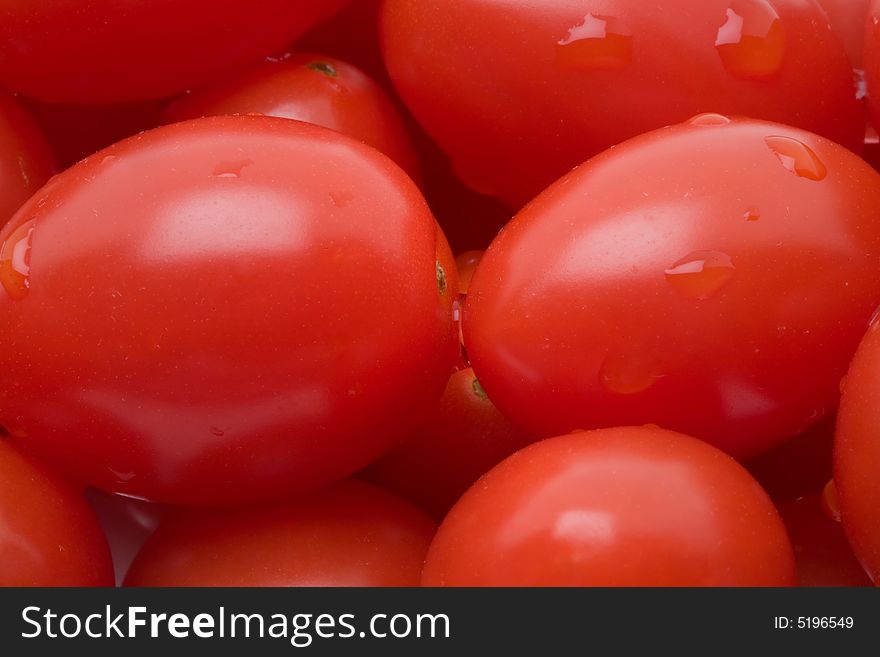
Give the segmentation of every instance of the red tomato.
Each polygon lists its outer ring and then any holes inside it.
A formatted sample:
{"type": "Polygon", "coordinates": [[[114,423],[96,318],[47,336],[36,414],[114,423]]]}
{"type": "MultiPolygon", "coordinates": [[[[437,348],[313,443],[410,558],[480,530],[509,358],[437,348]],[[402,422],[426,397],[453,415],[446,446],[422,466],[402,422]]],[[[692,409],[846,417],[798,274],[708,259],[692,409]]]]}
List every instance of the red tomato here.
{"type": "Polygon", "coordinates": [[[841,40],[854,67],[861,67],[863,59],[864,40],[868,15],[868,7],[870,0],[818,0],[826,12],[832,27],[841,40]]]}
{"type": "Polygon", "coordinates": [[[86,499],[98,517],[110,547],[117,585],[121,584],[132,561],[148,537],[155,531],[165,510],[164,506],[133,498],[105,493],[97,489],[91,488],[86,491],[86,499]]]}
{"type": "Polygon", "coordinates": [[[582,428],[654,423],[702,438],[741,459],[757,455],[818,421],[837,404],[840,380],[880,296],[880,176],[856,155],[816,135],[776,124],[704,114],[683,125],[644,135],[601,155],[566,176],[526,207],[489,247],[471,283],[463,314],[465,346],[478,377],[499,409],[531,433],[547,436],[582,428]]]}
{"type": "Polygon", "coordinates": [[[403,444],[389,452],[363,472],[366,478],[400,495],[441,518],[466,490],[484,473],[515,451],[532,441],[519,431],[496,409],[475,377],[472,369],[468,368],[452,374],[440,403],[403,444]]]}
{"type": "Polygon", "coordinates": [[[784,527],[768,496],[740,465],[715,448],[693,438],[654,427],[628,427],[576,433],[547,440],[517,452],[488,473],[463,496],[442,523],[428,553],[423,576],[423,585],[484,586],[784,586],[795,583],[794,557],[784,527]]]}
{"type": "Polygon", "coordinates": [[[749,461],[744,465],[774,499],[792,499],[821,491],[832,476],[832,449],[836,416],[836,412],[830,414],[802,433],[774,448],[749,461]]]}
{"type": "Polygon", "coordinates": [[[0,0],[0,86],[51,102],[72,103],[110,103],[166,97],[217,78],[228,71],[256,61],[280,49],[315,24],[337,12],[348,0],[149,0],[0,0]]]}
{"type": "Polygon", "coordinates": [[[48,145],[31,117],[12,98],[0,90],[0,228],[30,196],[44,184],[54,171],[53,159],[48,145]]]}
{"type": "Polygon", "coordinates": [[[277,502],[255,507],[170,511],[134,561],[125,582],[127,586],[417,586],[425,554],[435,530],[434,522],[415,507],[365,482],[348,480],[336,484],[309,498],[288,502],[277,502]]]}
{"type": "Polygon", "coordinates": [[[612,145],[646,131],[679,122],[699,112],[719,112],[791,123],[860,150],[864,129],[862,108],[855,98],[852,68],[838,39],[827,29],[827,20],[818,5],[800,0],[549,0],[537,2],[518,0],[385,0],[381,17],[384,54],[393,81],[415,116],[452,158],[458,175],[476,190],[498,196],[517,208],[572,167],[612,145]]]}
{"type": "Polygon", "coordinates": [[[99,524],[79,490],[39,463],[19,451],[6,439],[0,438],[0,586],[112,586],[114,579],[110,553],[99,524]]]}
{"type": "Polygon", "coordinates": [[[446,243],[415,185],[396,165],[373,149],[332,131],[289,120],[244,116],[203,119],[161,128],[113,146],[61,174],[28,203],[1,233],[0,314],[6,322],[0,341],[0,422],[14,435],[82,481],[102,489],[169,503],[202,504],[258,499],[311,490],[363,468],[408,433],[439,398],[458,354],[451,311],[457,282],[446,243]]]}
{"type": "Polygon", "coordinates": [[[817,587],[838,587],[871,586],[871,581],[856,559],[839,523],[828,517],[822,510],[819,495],[813,494],[794,500],[784,501],[777,506],[784,521],[793,545],[800,586],[817,587]]]}
{"type": "Polygon", "coordinates": [[[880,475],[880,380],[880,322],[874,320],[861,344],[851,365],[841,401],[834,446],[834,480],[838,494],[841,517],[845,531],[856,555],[875,582],[880,583],[880,475]]]}
{"type": "Polygon", "coordinates": [[[290,53],[274,61],[267,61],[238,76],[180,97],[163,112],[167,123],[217,114],[255,113],[300,120],[330,128],[364,142],[389,156],[415,179],[419,179],[418,158],[403,122],[392,102],[378,84],[354,66],[328,56],[306,53],[290,53]]]}

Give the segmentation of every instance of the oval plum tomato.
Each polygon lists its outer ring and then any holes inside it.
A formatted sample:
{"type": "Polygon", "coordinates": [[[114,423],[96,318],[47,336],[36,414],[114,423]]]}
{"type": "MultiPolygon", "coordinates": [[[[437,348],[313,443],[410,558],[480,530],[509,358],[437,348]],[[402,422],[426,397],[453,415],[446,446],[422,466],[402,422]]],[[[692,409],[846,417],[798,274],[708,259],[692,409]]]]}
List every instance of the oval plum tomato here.
{"type": "Polygon", "coordinates": [[[13,446],[8,439],[0,439],[0,586],[112,586],[114,581],[110,552],[98,521],[79,490],[13,446]]]}
{"type": "Polygon", "coordinates": [[[700,112],[720,112],[793,124],[859,150],[864,136],[864,115],[855,95],[852,67],[819,6],[802,0],[549,0],[528,3],[521,0],[385,0],[381,17],[384,55],[392,80],[417,119],[450,155],[461,178],[477,190],[500,197],[516,209],[572,167],[603,150],[636,135],[682,121],[700,112]]]}
{"type": "Polygon", "coordinates": [[[487,250],[473,278],[463,313],[464,342],[476,374],[499,409],[528,431],[543,436],[599,427],[652,423],[700,437],[741,459],[755,456],[812,425],[837,405],[839,382],[880,297],[880,176],[852,152],[822,138],[793,128],[754,120],[731,120],[719,115],[700,115],[687,124],[650,133],[600,155],[563,178],[522,210],[487,250]]]}
{"type": "Polygon", "coordinates": [[[472,369],[468,368],[454,373],[439,404],[402,445],[391,450],[364,472],[366,478],[426,509],[438,518],[442,518],[459,497],[484,473],[508,456],[533,441],[515,427],[496,409],[475,377],[472,369]]]}
{"type": "Polygon", "coordinates": [[[490,471],[462,497],[442,523],[428,553],[423,576],[423,585],[487,586],[783,586],[795,584],[794,558],[785,528],[768,496],[740,465],[719,450],[693,438],[654,427],[627,427],[575,433],[547,440],[521,450],[490,471]]]}
{"type": "Polygon", "coordinates": [[[391,101],[377,83],[351,64],[327,56],[307,53],[289,53],[273,61],[267,61],[237,76],[178,98],[164,112],[165,121],[172,122],[214,115],[255,113],[304,121],[333,129],[364,142],[389,156],[415,179],[419,179],[418,158],[402,119],[391,101]]]}
{"type": "Polygon", "coordinates": [[[819,495],[812,494],[793,500],[786,500],[777,505],[785,524],[794,550],[800,586],[815,587],[819,586],[832,587],[871,586],[871,581],[856,559],[840,524],[829,517],[822,509],[819,495]]]}
{"type": "Polygon", "coordinates": [[[880,585],[880,322],[875,320],[871,325],[852,362],[842,396],[834,444],[834,480],[837,490],[842,523],[855,553],[864,567],[876,582],[880,585]]]}
{"type": "Polygon", "coordinates": [[[283,119],[241,116],[208,118],[163,127],[113,146],[61,174],[29,201],[0,234],[0,314],[6,323],[0,339],[0,422],[17,438],[77,478],[99,488],[161,502],[195,504],[254,500],[315,489],[363,468],[407,434],[440,397],[458,353],[451,310],[457,284],[450,250],[415,185],[393,162],[373,149],[325,128],[283,119]]]}
{"type": "Polygon", "coordinates": [[[365,482],[346,480],[304,499],[228,509],[171,510],[136,558],[126,579],[126,586],[417,586],[426,551],[435,531],[435,524],[428,516],[409,504],[365,482]]]}
{"type": "Polygon", "coordinates": [[[54,172],[54,163],[49,145],[33,120],[12,98],[0,90],[0,228],[29,197],[40,188],[54,172]]]}
{"type": "Polygon", "coordinates": [[[314,24],[335,14],[348,0],[150,0],[0,0],[0,86],[49,102],[96,104],[163,98],[207,82],[283,48],[314,24]]]}

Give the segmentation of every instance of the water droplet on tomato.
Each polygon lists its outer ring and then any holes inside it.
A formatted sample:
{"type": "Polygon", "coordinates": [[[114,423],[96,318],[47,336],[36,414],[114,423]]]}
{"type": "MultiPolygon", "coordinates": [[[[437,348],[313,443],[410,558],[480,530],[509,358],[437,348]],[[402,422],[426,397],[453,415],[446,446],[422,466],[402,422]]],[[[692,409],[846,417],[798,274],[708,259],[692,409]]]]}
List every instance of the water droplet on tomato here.
{"type": "Polygon", "coordinates": [[[726,69],[734,76],[746,79],[767,79],[773,76],[782,68],[785,52],[785,33],[778,13],[768,0],[734,0],[726,11],[724,23],[718,29],[715,45],[726,69]]]}
{"type": "Polygon", "coordinates": [[[112,474],[116,481],[114,482],[117,484],[126,484],[132,481],[136,477],[136,473],[133,471],[120,471],[115,469],[107,467],[108,471],[112,474]]]}
{"type": "Polygon", "coordinates": [[[880,305],[874,311],[869,319],[868,324],[869,329],[876,331],[880,326],[880,305]]]}
{"type": "Polygon", "coordinates": [[[800,177],[815,181],[822,181],[827,176],[827,168],[812,149],[800,141],[789,137],[775,136],[765,138],[766,144],[774,153],[785,168],[790,172],[800,177]]]}
{"type": "Polygon", "coordinates": [[[700,114],[687,121],[690,125],[702,127],[718,127],[730,124],[731,120],[727,117],[723,115],[715,113],[703,113],[705,114],[700,114]]]}
{"type": "Polygon", "coordinates": [[[608,355],[601,364],[599,374],[599,380],[603,387],[614,394],[631,395],[643,392],[652,387],[657,381],[665,376],[660,368],[656,359],[635,349],[626,353],[608,355]]]}
{"type": "Polygon", "coordinates": [[[821,508],[829,518],[837,522],[841,522],[841,516],[839,498],[837,488],[832,478],[824,487],[821,499],[821,508]]]}
{"type": "Polygon", "coordinates": [[[452,306],[452,313],[454,322],[461,322],[461,310],[465,296],[465,295],[459,293],[453,301],[452,306]]]}
{"type": "Polygon", "coordinates": [[[750,208],[744,213],[744,217],[747,221],[752,222],[760,220],[760,212],[755,208],[750,208]]]}
{"type": "Polygon", "coordinates": [[[104,157],[103,158],[101,162],[102,165],[107,165],[112,164],[117,158],[118,160],[117,156],[113,155],[108,155],[104,157]]]}
{"type": "Polygon", "coordinates": [[[253,164],[253,160],[248,159],[246,160],[242,160],[222,162],[217,165],[212,173],[213,177],[222,178],[239,178],[244,168],[253,164]]]}
{"type": "Polygon", "coordinates": [[[681,293],[687,297],[699,300],[707,299],[719,291],[734,277],[735,269],[730,256],[721,251],[695,251],[676,262],[663,272],[667,281],[681,293]]]}
{"type": "Polygon", "coordinates": [[[557,41],[556,60],[559,65],[566,68],[588,70],[622,70],[630,64],[632,59],[632,32],[622,20],[611,16],[598,15],[590,13],[585,16],[583,22],[570,28],[566,36],[557,41]]]}
{"type": "Polygon", "coordinates": [[[343,192],[328,192],[331,200],[335,206],[340,208],[345,207],[354,200],[354,195],[349,192],[341,191],[343,192]]]}
{"type": "Polygon", "coordinates": [[[14,300],[22,299],[27,295],[30,285],[30,266],[35,220],[31,219],[13,230],[9,236],[0,247],[0,281],[8,296],[14,300]]]}

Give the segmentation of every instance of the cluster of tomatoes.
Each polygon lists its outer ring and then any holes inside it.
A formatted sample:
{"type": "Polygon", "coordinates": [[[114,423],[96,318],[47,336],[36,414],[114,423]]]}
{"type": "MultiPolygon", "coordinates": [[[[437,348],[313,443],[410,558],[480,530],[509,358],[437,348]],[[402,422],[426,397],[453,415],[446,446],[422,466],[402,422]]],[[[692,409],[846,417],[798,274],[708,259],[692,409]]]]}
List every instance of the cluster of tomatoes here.
{"type": "Polygon", "coordinates": [[[0,184],[0,584],[7,585],[511,585],[869,585],[880,572],[880,203],[879,146],[868,115],[880,116],[880,0],[325,0],[0,0],[0,184]]]}

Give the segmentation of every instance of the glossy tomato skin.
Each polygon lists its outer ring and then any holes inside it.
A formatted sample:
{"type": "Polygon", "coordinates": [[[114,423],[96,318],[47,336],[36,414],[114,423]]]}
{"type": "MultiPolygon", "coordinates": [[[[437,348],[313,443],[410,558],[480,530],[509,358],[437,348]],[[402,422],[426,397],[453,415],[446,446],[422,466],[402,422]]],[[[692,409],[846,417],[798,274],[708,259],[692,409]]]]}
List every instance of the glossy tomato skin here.
{"type": "Polygon", "coordinates": [[[494,406],[477,380],[471,367],[454,373],[448,383],[443,397],[430,415],[426,417],[404,443],[387,453],[363,473],[365,478],[408,499],[438,518],[443,518],[455,502],[479,477],[508,456],[531,442],[530,438],[514,427],[494,406]]]}
{"type": "Polygon", "coordinates": [[[114,581],[110,552],[97,519],[83,498],[82,491],[12,445],[8,439],[0,439],[0,586],[112,586],[114,581]]]}
{"type": "Polygon", "coordinates": [[[484,253],[482,250],[471,250],[460,253],[456,258],[456,262],[459,276],[459,289],[461,294],[467,294],[472,279],[478,265],[484,253]]]}
{"type": "Polygon", "coordinates": [[[302,52],[289,54],[258,65],[240,75],[180,97],[163,111],[166,123],[220,114],[253,113],[300,120],[330,128],[364,142],[389,156],[415,179],[420,179],[418,157],[396,108],[379,85],[359,69],[341,60],[323,55],[302,52]]]}
{"type": "Polygon", "coordinates": [[[381,21],[385,60],[394,83],[415,116],[451,157],[459,175],[476,190],[500,197],[517,209],[572,167],[603,150],[636,135],[710,111],[790,123],[825,136],[854,149],[860,149],[864,130],[862,110],[856,99],[851,64],[818,4],[794,0],[671,0],[655,3],[633,0],[548,0],[538,3],[519,0],[385,0],[381,21]]]}
{"type": "Polygon", "coordinates": [[[778,503],[778,509],[785,523],[795,553],[799,585],[807,587],[842,587],[871,586],[871,581],[855,557],[840,524],[828,516],[822,509],[819,495],[811,494],[799,498],[778,503]]]}
{"type": "Polygon", "coordinates": [[[28,203],[0,235],[6,259],[1,261],[0,313],[8,322],[0,340],[0,421],[10,433],[81,480],[102,489],[169,503],[216,504],[308,491],[359,470],[403,437],[439,398],[458,353],[452,317],[454,266],[440,286],[438,257],[452,262],[451,253],[416,187],[400,169],[377,151],[329,130],[290,120],[247,116],[210,118],[164,127],[110,147],[59,176],[28,203]]]}
{"type": "Polygon", "coordinates": [[[842,522],[855,554],[876,583],[880,577],[880,435],[877,428],[880,424],[880,338],[880,325],[875,321],[870,327],[861,344],[851,365],[842,397],[834,444],[834,480],[837,489],[842,522]]]}
{"type": "Polygon", "coordinates": [[[51,102],[83,104],[100,104],[166,97],[217,78],[283,48],[310,27],[338,11],[347,0],[150,0],[1,0],[0,11],[5,18],[0,27],[0,85],[32,97],[51,102]]]}
{"type": "Polygon", "coordinates": [[[860,69],[863,61],[864,39],[868,17],[868,6],[871,0],[818,0],[825,11],[832,27],[841,40],[853,66],[860,69]]]}
{"type": "Polygon", "coordinates": [[[365,482],[347,480],[335,484],[311,497],[293,501],[229,509],[182,510],[170,512],[134,561],[125,582],[126,586],[417,586],[425,554],[436,527],[429,517],[411,505],[365,482]]]}
{"type": "Polygon", "coordinates": [[[738,463],[702,441],[654,427],[626,427],[571,434],[543,441],[516,453],[490,471],[462,497],[442,523],[428,553],[422,583],[428,586],[783,586],[795,584],[794,559],[784,527],[768,496],[738,463]]]}
{"type": "Polygon", "coordinates": [[[776,124],[704,114],[687,124],[650,133],[600,155],[563,178],[521,211],[487,250],[473,278],[463,313],[464,342],[476,374],[499,409],[530,432],[547,437],[574,429],[652,423],[700,437],[742,459],[753,457],[812,425],[837,404],[839,382],[880,297],[880,224],[880,176],[858,157],[821,137],[776,124]]]}
{"type": "Polygon", "coordinates": [[[0,228],[35,191],[39,189],[54,172],[54,161],[49,145],[32,118],[26,112],[10,95],[0,91],[0,228]]]}

